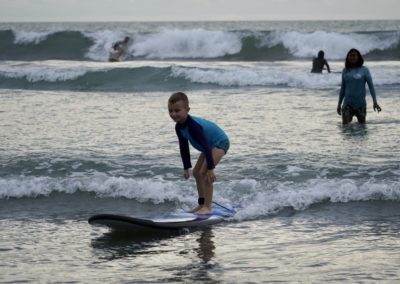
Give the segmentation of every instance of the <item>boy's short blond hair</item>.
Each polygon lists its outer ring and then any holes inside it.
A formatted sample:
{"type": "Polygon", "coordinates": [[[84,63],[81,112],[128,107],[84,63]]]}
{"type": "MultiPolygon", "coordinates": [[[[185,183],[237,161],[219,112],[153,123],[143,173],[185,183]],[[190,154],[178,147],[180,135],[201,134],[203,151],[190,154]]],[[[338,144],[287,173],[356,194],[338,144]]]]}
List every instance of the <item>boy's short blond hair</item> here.
{"type": "Polygon", "coordinates": [[[189,106],[189,102],[188,98],[186,94],[182,92],[176,92],[171,95],[168,101],[169,104],[174,104],[179,101],[183,101],[186,106],[189,106]]]}

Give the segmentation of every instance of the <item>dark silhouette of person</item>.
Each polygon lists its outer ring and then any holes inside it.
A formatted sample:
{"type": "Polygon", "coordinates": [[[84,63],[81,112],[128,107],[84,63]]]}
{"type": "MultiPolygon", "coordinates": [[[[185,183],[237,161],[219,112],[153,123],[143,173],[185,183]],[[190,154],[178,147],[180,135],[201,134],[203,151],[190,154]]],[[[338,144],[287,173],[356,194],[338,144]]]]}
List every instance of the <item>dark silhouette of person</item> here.
{"type": "Polygon", "coordinates": [[[110,55],[109,61],[113,62],[114,61],[120,61],[120,57],[124,54],[127,48],[128,43],[130,39],[129,37],[125,37],[124,39],[113,44],[112,48],[114,50],[110,55]]]}
{"type": "Polygon", "coordinates": [[[330,67],[327,61],[324,57],[324,51],[320,50],[317,57],[314,57],[313,62],[311,73],[322,73],[323,70],[325,65],[326,65],[328,73],[330,73],[330,67]]]}

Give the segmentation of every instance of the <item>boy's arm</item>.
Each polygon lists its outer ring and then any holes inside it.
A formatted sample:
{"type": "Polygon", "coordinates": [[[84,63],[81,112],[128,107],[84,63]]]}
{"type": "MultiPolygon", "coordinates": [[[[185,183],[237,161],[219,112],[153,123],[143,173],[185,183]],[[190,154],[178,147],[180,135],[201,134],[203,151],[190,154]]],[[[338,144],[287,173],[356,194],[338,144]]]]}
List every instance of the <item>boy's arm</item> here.
{"type": "Polygon", "coordinates": [[[191,162],[190,156],[189,145],[188,140],[183,137],[180,133],[180,132],[177,125],[175,129],[178,137],[179,143],[180,153],[183,164],[185,170],[190,168],[192,167],[191,162]]]}
{"type": "Polygon", "coordinates": [[[188,124],[188,129],[192,137],[204,150],[205,158],[206,156],[207,166],[208,170],[211,170],[215,168],[215,167],[212,155],[212,150],[210,146],[202,128],[199,124],[195,122],[192,122],[188,124]]]}

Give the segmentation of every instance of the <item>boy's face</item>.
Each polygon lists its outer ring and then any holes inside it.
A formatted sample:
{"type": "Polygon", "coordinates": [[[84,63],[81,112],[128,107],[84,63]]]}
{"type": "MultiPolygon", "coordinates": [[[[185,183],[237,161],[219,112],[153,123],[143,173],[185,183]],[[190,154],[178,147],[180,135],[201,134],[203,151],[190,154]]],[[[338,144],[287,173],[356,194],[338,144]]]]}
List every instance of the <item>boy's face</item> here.
{"type": "Polygon", "coordinates": [[[178,123],[183,123],[186,121],[190,108],[184,103],[185,102],[180,100],[172,104],[170,102],[168,105],[169,114],[173,121],[177,122],[178,123]]]}

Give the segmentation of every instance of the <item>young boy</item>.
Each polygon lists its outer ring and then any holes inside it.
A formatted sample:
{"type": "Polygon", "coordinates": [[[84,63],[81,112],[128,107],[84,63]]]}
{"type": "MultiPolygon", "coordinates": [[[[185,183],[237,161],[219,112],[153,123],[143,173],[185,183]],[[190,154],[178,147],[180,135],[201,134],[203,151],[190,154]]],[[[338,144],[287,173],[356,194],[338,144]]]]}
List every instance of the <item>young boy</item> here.
{"type": "Polygon", "coordinates": [[[198,193],[198,206],[191,211],[196,214],[208,214],[212,213],[213,182],[216,180],[214,169],[229,149],[229,141],[228,137],[223,130],[214,123],[199,117],[192,116],[188,114],[190,109],[188,98],[183,92],[178,92],[171,95],[168,102],[168,108],[170,117],[176,122],[175,128],[179,141],[180,152],[184,168],[183,176],[187,179],[190,177],[189,170],[191,166],[189,147],[188,140],[193,147],[200,151],[201,153],[193,170],[193,176],[195,177],[198,193]]]}

